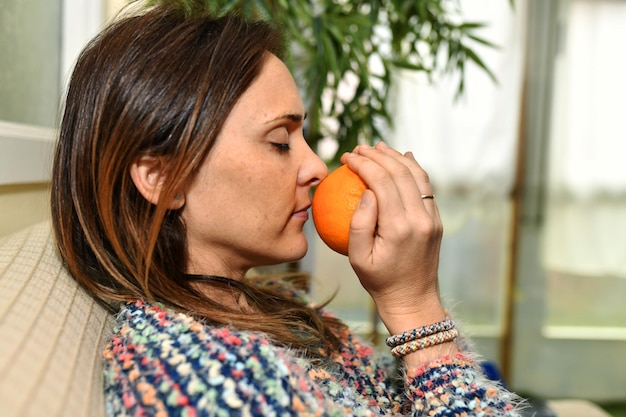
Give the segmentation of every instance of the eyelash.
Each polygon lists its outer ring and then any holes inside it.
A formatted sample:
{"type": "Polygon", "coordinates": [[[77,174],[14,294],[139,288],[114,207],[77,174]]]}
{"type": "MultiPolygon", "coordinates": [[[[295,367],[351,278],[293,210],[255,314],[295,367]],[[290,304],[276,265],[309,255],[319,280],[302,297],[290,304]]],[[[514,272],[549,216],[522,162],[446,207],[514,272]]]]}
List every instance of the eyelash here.
{"type": "Polygon", "coordinates": [[[277,149],[280,153],[286,153],[290,151],[290,145],[285,143],[272,143],[272,146],[277,149]]]}

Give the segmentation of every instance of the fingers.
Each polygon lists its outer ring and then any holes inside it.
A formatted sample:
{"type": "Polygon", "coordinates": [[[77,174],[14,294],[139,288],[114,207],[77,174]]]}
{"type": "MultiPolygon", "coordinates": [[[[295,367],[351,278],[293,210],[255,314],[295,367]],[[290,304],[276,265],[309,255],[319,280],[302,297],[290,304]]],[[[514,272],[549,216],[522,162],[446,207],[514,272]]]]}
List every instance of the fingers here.
{"type": "Polygon", "coordinates": [[[373,158],[387,168],[390,169],[392,168],[384,162],[391,162],[392,158],[394,162],[398,162],[409,169],[416,183],[421,194],[420,195],[432,195],[432,187],[428,175],[418,163],[411,152],[406,152],[404,155],[396,150],[389,147],[384,142],[380,142],[374,149],[365,147],[359,147],[356,151],[363,155],[368,155],[373,158]],[[381,159],[377,158],[376,151],[377,150],[383,153],[382,154],[391,158],[381,159]]]}
{"type": "MultiPolygon", "coordinates": [[[[398,187],[397,182],[411,183],[414,191],[415,185],[409,170],[403,167],[404,172],[402,174],[396,173],[391,173],[389,169],[394,169],[394,165],[387,160],[386,166],[368,156],[354,152],[349,154],[342,159],[345,163],[361,177],[367,185],[374,193],[379,204],[378,207],[386,216],[397,217],[404,216],[405,212],[405,206],[401,192],[401,189],[408,186],[398,187]]],[[[399,171],[401,164],[396,163],[395,171],[399,171]]]]}
{"type": "Polygon", "coordinates": [[[360,253],[367,257],[371,256],[372,249],[376,238],[375,232],[378,220],[377,200],[373,192],[369,189],[364,191],[363,195],[358,206],[353,215],[350,226],[351,232],[351,237],[349,241],[348,253],[360,253]]]}
{"type": "MultiPolygon", "coordinates": [[[[421,195],[432,195],[433,191],[428,175],[422,168],[409,151],[404,155],[381,142],[374,147],[362,145],[356,147],[353,153],[342,156],[342,162],[346,163],[356,172],[360,175],[374,194],[377,202],[376,210],[378,217],[379,233],[382,230],[394,232],[396,228],[406,229],[406,224],[400,219],[405,219],[410,223],[418,222],[423,227],[427,227],[437,235],[443,234],[443,228],[436,202],[432,199],[423,199],[421,195]]],[[[359,219],[359,214],[355,213],[354,221],[359,219]]]]}
{"type": "MultiPolygon", "coordinates": [[[[428,175],[421,167],[409,151],[404,155],[381,142],[374,148],[363,145],[356,147],[353,153],[345,157],[345,162],[360,175],[377,196],[389,204],[379,207],[383,211],[392,210],[399,207],[409,211],[424,209],[434,216],[438,216],[436,205],[433,200],[424,200],[421,195],[432,195],[433,191],[428,175]],[[365,160],[353,157],[354,155],[363,156],[365,160]],[[398,200],[402,205],[397,205],[398,200]]],[[[400,213],[391,212],[390,214],[399,215],[400,213]]]]}
{"type": "MultiPolygon", "coordinates": [[[[414,200],[413,203],[419,205],[423,205],[429,214],[434,217],[439,218],[437,207],[433,199],[424,199],[424,196],[433,195],[432,186],[428,175],[418,163],[411,152],[406,152],[404,155],[388,146],[383,142],[376,145],[376,149],[380,150],[384,153],[395,157],[397,161],[404,165],[411,171],[419,192],[419,200],[414,200]]],[[[404,195],[412,195],[412,190],[404,190],[400,192],[404,195]],[[407,191],[410,194],[403,194],[407,191]]],[[[363,150],[367,153],[369,149],[363,150]]]]}
{"type": "Polygon", "coordinates": [[[415,171],[413,164],[410,164],[410,168],[412,168],[412,171],[416,177],[422,176],[424,183],[422,186],[418,186],[422,194],[420,196],[424,205],[431,215],[437,219],[441,223],[437,204],[433,198],[424,198],[424,195],[433,196],[433,191],[428,174],[424,171],[416,160],[412,152],[405,152],[404,156],[409,159],[416,162],[415,163],[420,170],[415,171]]]}

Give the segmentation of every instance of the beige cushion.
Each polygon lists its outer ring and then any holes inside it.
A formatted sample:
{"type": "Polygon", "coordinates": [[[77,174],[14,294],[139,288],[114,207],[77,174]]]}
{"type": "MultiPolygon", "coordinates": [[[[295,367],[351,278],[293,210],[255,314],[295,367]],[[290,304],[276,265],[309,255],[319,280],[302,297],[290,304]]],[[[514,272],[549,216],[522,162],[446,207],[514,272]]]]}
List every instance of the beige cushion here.
{"type": "Polygon", "coordinates": [[[113,318],[77,285],[62,265],[56,251],[50,223],[44,222],[0,240],[0,417],[55,416],[104,416],[102,388],[102,372],[101,353],[111,334],[113,318]]]}
{"type": "Polygon", "coordinates": [[[564,400],[554,400],[548,402],[549,407],[555,412],[558,417],[611,417],[608,413],[599,407],[587,401],[574,399],[566,399],[564,400]]]}

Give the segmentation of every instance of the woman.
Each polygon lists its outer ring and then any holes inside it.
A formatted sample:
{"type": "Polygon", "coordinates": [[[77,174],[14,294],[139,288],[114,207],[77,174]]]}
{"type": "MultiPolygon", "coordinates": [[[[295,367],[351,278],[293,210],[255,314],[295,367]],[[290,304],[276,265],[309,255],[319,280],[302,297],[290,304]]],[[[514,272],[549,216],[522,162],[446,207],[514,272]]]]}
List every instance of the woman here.
{"type": "Polygon", "coordinates": [[[142,13],[125,17],[101,33],[81,54],[71,79],[54,163],[52,201],[53,218],[59,250],[76,281],[118,314],[118,328],[105,353],[104,387],[108,415],[456,415],[514,415],[514,396],[480,376],[477,365],[462,350],[453,321],[448,320],[439,300],[437,274],[442,226],[432,194],[427,176],[410,153],[403,155],[380,142],[376,147],[360,146],[341,159],[369,185],[351,222],[350,261],[388,330],[395,362],[389,354],[380,357],[345,326],[298,290],[297,278],[247,278],[250,268],[299,260],[308,248],[302,225],[307,221],[311,191],[327,174],[326,167],[301,136],[306,112],[293,79],[282,61],[283,43],[280,33],[264,22],[248,22],[235,16],[216,18],[158,5],[142,13]]]}

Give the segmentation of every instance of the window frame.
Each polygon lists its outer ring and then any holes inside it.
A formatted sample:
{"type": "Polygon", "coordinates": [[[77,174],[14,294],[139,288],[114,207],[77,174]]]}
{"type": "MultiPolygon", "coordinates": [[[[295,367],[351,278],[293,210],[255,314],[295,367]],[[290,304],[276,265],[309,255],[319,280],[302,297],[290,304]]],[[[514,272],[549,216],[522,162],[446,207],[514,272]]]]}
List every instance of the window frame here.
{"type": "MultiPolygon", "coordinates": [[[[29,124],[17,123],[0,119],[0,185],[50,182],[50,170],[57,132],[55,128],[45,127],[29,124]]],[[[82,0],[63,0],[62,4],[61,27],[61,70],[60,91],[65,91],[65,85],[75,61],[80,51],[101,27],[104,21],[104,11],[107,0],[97,0],[86,2],[82,0]]]]}

